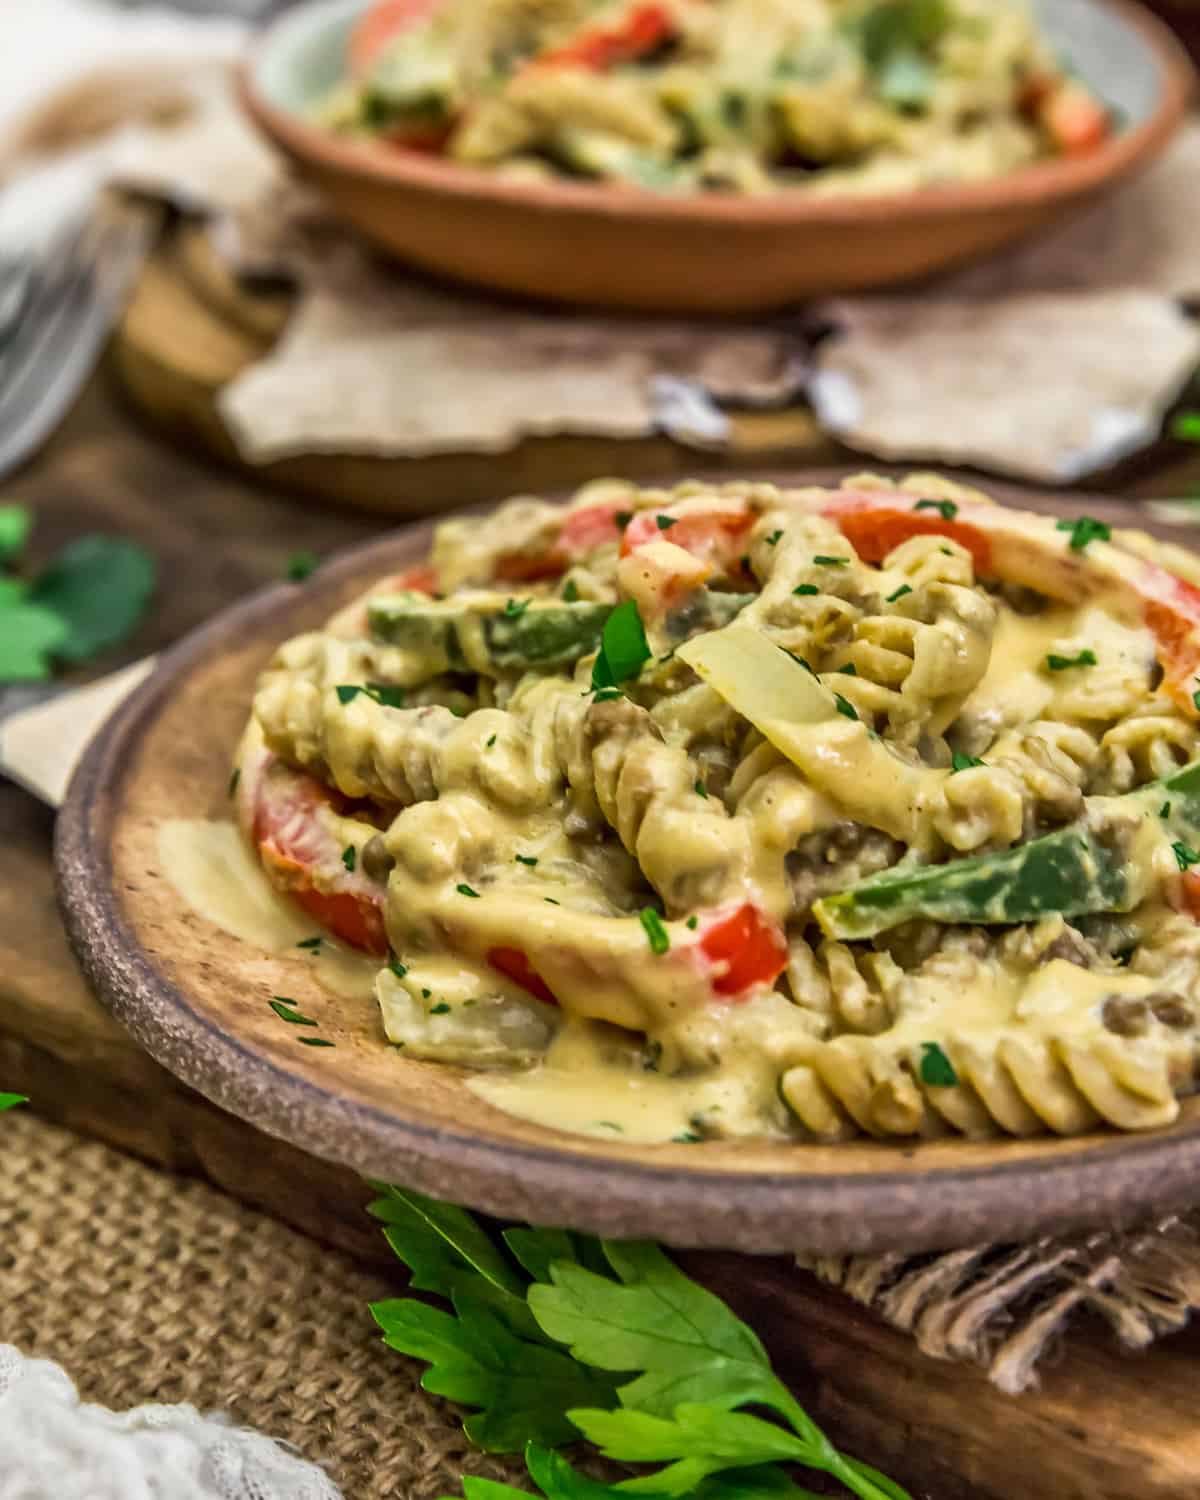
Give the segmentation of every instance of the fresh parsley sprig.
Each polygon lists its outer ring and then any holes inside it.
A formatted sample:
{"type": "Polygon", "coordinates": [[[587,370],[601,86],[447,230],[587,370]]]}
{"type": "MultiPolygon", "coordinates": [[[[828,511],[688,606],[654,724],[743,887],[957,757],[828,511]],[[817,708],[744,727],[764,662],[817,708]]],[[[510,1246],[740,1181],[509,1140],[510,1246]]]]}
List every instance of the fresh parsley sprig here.
{"type": "Polygon", "coordinates": [[[0,1112],[4,1112],[28,1102],[28,1097],[21,1094],[0,1091],[0,1112]]]}
{"type": "MultiPolygon", "coordinates": [[[[906,1491],[874,1469],[837,1451],[775,1374],[761,1340],[721,1299],[689,1279],[656,1244],[599,1240],[558,1230],[509,1228],[497,1243],[469,1213],[392,1186],[372,1206],[395,1253],[411,1268],[413,1289],[446,1298],[453,1312],[408,1297],[377,1303],[371,1309],[390,1347],[429,1362],[423,1388],[474,1409],[464,1424],[468,1437],[491,1452],[525,1451],[528,1473],[548,1500],[616,1500],[634,1493],[736,1500],[779,1495],[782,1500],[813,1500],[778,1465],[797,1464],[828,1473],[861,1500],[911,1500],[906,1491]],[[661,1466],[609,1486],[587,1479],[549,1449],[582,1436],[614,1461],[661,1466]]],[[[523,1491],[470,1477],[463,1482],[467,1500],[509,1500],[523,1491]]]]}

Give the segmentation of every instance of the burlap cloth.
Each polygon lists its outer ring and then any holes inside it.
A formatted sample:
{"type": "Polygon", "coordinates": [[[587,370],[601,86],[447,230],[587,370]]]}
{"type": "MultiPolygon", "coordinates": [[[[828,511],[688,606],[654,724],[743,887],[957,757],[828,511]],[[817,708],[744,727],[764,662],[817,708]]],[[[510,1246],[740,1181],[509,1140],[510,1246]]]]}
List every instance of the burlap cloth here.
{"type": "Polygon", "coordinates": [[[63,1365],[85,1399],[121,1410],[149,1401],[194,1403],[294,1446],[325,1469],[349,1500],[459,1495],[464,1472],[513,1479],[521,1467],[488,1458],[467,1444],[452,1408],[418,1388],[423,1366],[386,1349],[367,1309],[368,1301],[397,1291],[385,1278],[197,1181],[169,1175],[19,1111],[3,1116],[0,1163],[0,1342],[63,1365]]]}

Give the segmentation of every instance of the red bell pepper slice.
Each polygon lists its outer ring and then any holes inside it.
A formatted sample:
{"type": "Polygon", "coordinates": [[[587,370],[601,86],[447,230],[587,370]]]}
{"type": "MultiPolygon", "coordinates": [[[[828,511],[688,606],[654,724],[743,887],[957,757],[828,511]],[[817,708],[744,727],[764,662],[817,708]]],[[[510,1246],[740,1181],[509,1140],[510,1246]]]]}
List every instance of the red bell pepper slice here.
{"type": "Polygon", "coordinates": [[[526,954],[517,948],[496,947],[489,950],[486,956],[489,965],[524,989],[535,998],[551,1005],[558,1005],[556,997],[533,968],[526,954]]]}
{"type": "Polygon", "coordinates": [[[600,25],[584,29],[577,37],[561,46],[544,52],[534,59],[531,66],[576,66],[600,73],[646,56],[674,36],[675,30],[671,14],[664,6],[654,3],[635,5],[621,20],[609,25],[600,25]]]}
{"type": "Polygon", "coordinates": [[[700,927],[699,950],[712,971],[711,984],[716,994],[729,998],[745,998],[751,990],[771,986],[786,966],[788,953],[786,941],[780,928],[750,902],[704,921],[700,927]]]}
{"type": "Polygon", "coordinates": [[[347,61],[350,74],[357,78],[362,78],[393,40],[431,15],[439,8],[443,0],[376,0],[354,27],[347,46],[347,61]]]}
{"type": "Polygon", "coordinates": [[[510,553],[500,555],[495,568],[495,577],[500,580],[518,582],[533,582],[555,578],[600,546],[620,540],[621,532],[617,517],[622,514],[621,506],[615,504],[591,506],[565,511],[557,538],[541,553],[510,553]]]}
{"type": "Polygon", "coordinates": [[[249,835],[271,880],[321,925],[350,946],[381,956],[388,952],[389,944],[383,921],[383,889],[360,872],[345,869],[342,847],[318,815],[323,807],[340,811],[339,799],[311,775],[286,767],[268,752],[254,767],[244,763],[241,774],[254,780],[239,800],[244,819],[249,819],[249,835]]]}

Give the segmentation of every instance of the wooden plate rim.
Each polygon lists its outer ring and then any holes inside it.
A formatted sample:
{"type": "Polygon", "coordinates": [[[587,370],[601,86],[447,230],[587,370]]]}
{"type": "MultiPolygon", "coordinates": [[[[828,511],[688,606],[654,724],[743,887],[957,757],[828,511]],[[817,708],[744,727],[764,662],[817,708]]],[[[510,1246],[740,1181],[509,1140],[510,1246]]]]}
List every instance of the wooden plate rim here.
{"type": "MultiPolygon", "coordinates": [[[[913,1172],[726,1171],[646,1162],[569,1155],[551,1145],[496,1141],[399,1118],[365,1101],[346,1100],[256,1053],[204,1015],[153,963],[122,915],[110,850],[129,753],[180,680],[246,630],[285,610],[300,586],[280,583],[225,610],[165,653],[155,671],[114,713],[84,754],[57,820],[55,851],[60,906],[71,943],[98,995],[152,1056],[202,1095],[268,1133],[355,1170],[437,1193],[452,1175],[456,1200],[501,1217],[546,1219],[549,1202],[556,1222],[618,1237],[652,1236],[678,1246],[776,1253],[800,1248],[822,1254],[931,1249],[1096,1227],[1120,1227],[1192,1205],[1200,1175],[1200,1117],[1161,1135],[1091,1137],[1062,1156],[1004,1161],[1003,1152],[1017,1142],[998,1141],[996,1163],[913,1172]],[[271,1083],[267,1090],[248,1082],[248,1073],[271,1083]]],[[[394,567],[398,541],[415,550],[426,543],[434,527],[424,522],[338,554],[320,569],[321,583],[333,585],[394,567]]],[[[826,471],[786,477],[789,484],[828,482],[833,475],[826,471]]],[[[1032,494],[992,484],[993,494],[1030,500],[1032,494]]]]}

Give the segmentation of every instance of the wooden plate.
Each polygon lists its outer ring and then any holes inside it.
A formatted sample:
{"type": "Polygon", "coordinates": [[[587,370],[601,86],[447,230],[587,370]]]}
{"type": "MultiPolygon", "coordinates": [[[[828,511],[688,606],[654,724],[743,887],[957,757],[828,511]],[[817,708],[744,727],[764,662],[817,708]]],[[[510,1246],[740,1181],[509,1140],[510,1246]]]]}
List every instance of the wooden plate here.
{"type": "MultiPolygon", "coordinates": [[[[471,1094],[459,1069],[408,1059],[385,1043],[375,1005],[331,995],[312,980],[306,955],[267,955],[208,924],[185,904],[159,870],[156,828],[165,817],[227,817],[230,756],[244,724],[256,676],[283,637],[314,627],[373,581],[424,556],[432,528],[422,525],[342,555],[303,585],[276,586],[225,612],[170,651],[152,677],[118,710],[86,753],[59,818],[57,853],[61,900],[70,937],[100,996],[160,1062],[216,1104],[317,1156],[506,1217],[578,1227],[615,1236],[653,1236],[675,1245],[773,1252],[799,1247],[831,1253],[947,1247],[1099,1225],[1118,1226],[1193,1202],[1200,1173],[1200,1098],[1186,1102],[1175,1126],[1146,1135],[1101,1134],[1068,1140],[819,1145],[717,1142],[639,1146],[570,1135],[513,1119],[471,1094]],[[296,998],[336,1047],[304,1048],[264,1003],[276,992],[296,998]]],[[[1132,508],[1087,499],[1090,513],[1128,522],[1132,508]]],[[[1039,503],[1016,489],[992,487],[1020,504],[1039,503]]],[[[827,474],[789,477],[790,483],[828,481],[827,474]]]]}
{"type": "Polygon", "coordinates": [[[990,180],[870,196],[817,197],[797,190],[761,194],[658,194],[620,185],[574,181],[524,182],[427,154],[346,140],[312,123],[314,109],[344,75],[345,41],[366,0],[320,0],[287,13],[266,33],[240,78],[242,98],[254,121],[347,220],[382,246],[429,271],[505,292],[568,303],[661,312],[742,313],[779,307],[808,297],[902,282],[977,258],[1048,225],[1145,166],[1163,149],[1182,120],[1193,75],[1186,54],[1168,29],[1140,6],[1121,0],[1035,0],[1036,14],[1053,47],[1124,121],[1109,140],[1087,154],[1043,161],[990,180]]]}

